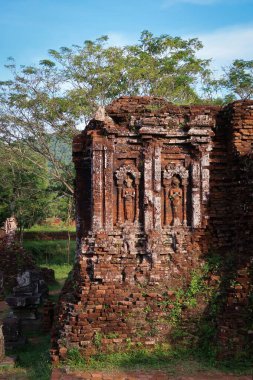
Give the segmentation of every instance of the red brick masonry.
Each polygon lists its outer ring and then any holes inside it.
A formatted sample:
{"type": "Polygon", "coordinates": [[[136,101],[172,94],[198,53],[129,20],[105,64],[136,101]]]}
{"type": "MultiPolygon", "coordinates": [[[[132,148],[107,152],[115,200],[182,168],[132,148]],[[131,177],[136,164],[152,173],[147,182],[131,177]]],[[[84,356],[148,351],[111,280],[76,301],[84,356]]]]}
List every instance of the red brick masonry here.
{"type": "Polygon", "coordinates": [[[84,131],[73,141],[73,157],[76,169],[77,249],[77,257],[73,272],[66,284],[61,295],[53,336],[52,358],[56,361],[65,357],[69,347],[78,346],[87,356],[99,350],[108,351],[131,345],[152,347],[161,342],[169,342],[172,327],[166,319],[169,311],[169,300],[173,299],[176,289],[186,286],[190,279],[192,270],[202,266],[208,251],[216,249],[222,256],[226,252],[235,252],[237,260],[233,270],[233,278],[237,287],[228,291],[228,301],[220,321],[219,337],[224,347],[229,342],[239,349],[250,336],[249,329],[244,323],[242,315],[246,308],[252,285],[249,273],[252,255],[252,226],[253,216],[252,187],[253,101],[235,102],[224,108],[209,106],[174,106],[160,98],[138,97],[121,97],[105,109],[100,109],[84,131]]]}

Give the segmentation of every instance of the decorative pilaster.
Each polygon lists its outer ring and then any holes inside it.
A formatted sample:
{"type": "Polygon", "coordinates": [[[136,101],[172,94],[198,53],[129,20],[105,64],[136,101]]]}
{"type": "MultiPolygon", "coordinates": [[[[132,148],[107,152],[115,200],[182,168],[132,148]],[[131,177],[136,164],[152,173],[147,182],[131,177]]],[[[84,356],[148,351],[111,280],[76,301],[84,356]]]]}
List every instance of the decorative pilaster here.
{"type": "Polygon", "coordinates": [[[192,226],[193,228],[197,228],[201,227],[201,207],[200,186],[200,166],[199,162],[195,161],[193,161],[192,166],[192,195],[192,226]]]}
{"type": "Polygon", "coordinates": [[[154,227],[153,220],[153,186],[153,156],[152,158],[153,150],[153,146],[148,142],[144,152],[144,229],[147,234],[151,229],[152,231],[154,227]]]}
{"type": "Polygon", "coordinates": [[[104,180],[103,176],[104,172],[103,163],[103,145],[100,137],[94,136],[92,153],[91,173],[92,183],[92,229],[95,233],[103,229],[103,210],[104,206],[103,199],[103,190],[104,180]]]}
{"type": "Polygon", "coordinates": [[[103,193],[104,201],[104,223],[105,231],[110,233],[113,229],[113,196],[112,198],[113,190],[113,173],[112,169],[113,165],[113,152],[112,147],[108,144],[104,148],[104,158],[103,162],[104,166],[104,189],[103,187],[104,195],[103,193]]]}
{"type": "Polygon", "coordinates": [[[136,190],[135,205],[135,222],[138,222],[139,220],[139,179],[137,179],[136,182],[136,190]]]}
{"type": "Polygon", "coordinates": [[[122,200],[122,196],[123,180],[122,183],[119,181],[118,180],[117,189],[117,222],[120,226],[123,222],[123,209],[122,200]]]}
{"type": "Polygon", "coordinates": [[[161,228],[161,146],[157,145],[156,144],[154,148],[153,165],[153,200],[154,206],[153,211],[154,229],[156,230],[160,230],[161,228]]]}
{"type": "Polygon", "coordinates": [[[211,150],[211,147],[209,147],[203,152],[201,160],[201,167],[202,187],[202,200],[205,204],[208,201],[210,189],[210,172],[209,168],[210,164],[210,155],[209,151],[211,150]]]}
{"type": "Polygon", "coordinates": [[[164,224],[165,226],[169,224],[169,187],[168,183],[164,183],[164,224]]]}

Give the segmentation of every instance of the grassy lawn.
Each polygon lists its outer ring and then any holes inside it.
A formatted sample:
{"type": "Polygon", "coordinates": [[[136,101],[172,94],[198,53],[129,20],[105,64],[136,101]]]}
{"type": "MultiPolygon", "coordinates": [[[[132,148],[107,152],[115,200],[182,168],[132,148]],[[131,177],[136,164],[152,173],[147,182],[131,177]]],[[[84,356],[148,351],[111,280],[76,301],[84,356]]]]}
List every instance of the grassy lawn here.
{"type": "Polygon", "coordinates": [[[28,229],[25,229],[25,232],[42,232],[40,233],[47,232],[63,232],[65,231],[74,232],[76,231],[76,227],[72,225],[64,225],[60,224],[58,225],[50,225],[44,224],[46,225],[35,225],[28,229]]]}
{"type": "Polygon", "coordinates": [[[218,362],[212,354],[211,356],[204,352],[198,352],[189,348],[179,348],[171,347],[167,344],[159,345],[151,351],[144,348],[136,349],[130,348],[124,352],[120,352],[108,354],[99,354],[92,357],[87,360],[81,355],[77,349],[70,350],[67,361],[63,364],[73,371],[77,370],[90,371],[108,371],[108,372],[120,370],[128,371],[137,370],[162,370],[170,375],[193,375],[202,372],[214,373],[218,372],[226,374],[226,373],[238,375],[253,375],[253,371],[252,362],[240,360],[229,360],[226,362],[218,362]]]}
{"type": "Polygon", "coordinates": [[[25,240],[23,244],[24,248],[33,255],[35,259],[37,264],[41,266],[46,266],[48,267],[55,266],[53,269],[60,271],[63,270],[64,272],[64,266],[66,263],[71,264],[73,263],[75,252],[75,245],[76,245],[75,241],[61,240],[25,240]]]}

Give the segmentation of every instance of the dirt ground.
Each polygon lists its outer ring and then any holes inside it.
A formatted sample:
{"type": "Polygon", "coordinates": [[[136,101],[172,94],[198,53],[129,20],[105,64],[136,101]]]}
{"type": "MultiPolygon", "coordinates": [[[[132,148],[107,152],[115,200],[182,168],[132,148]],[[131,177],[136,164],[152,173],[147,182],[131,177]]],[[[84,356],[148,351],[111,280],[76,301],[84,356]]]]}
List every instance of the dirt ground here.
{"type": "Polygon", "coordinates": [[[96,372],[76,372],[66,373],[66,371],[58,369],[53,369],[51,380],[253,380],[253,376],[249,375],[239,376],[226,374],[218,372],[200,372],[193,375],[188,375],[184,376],[170,375],[162,371],[131,371],[113,372],[111,373],[94,371],[96,372]]]}

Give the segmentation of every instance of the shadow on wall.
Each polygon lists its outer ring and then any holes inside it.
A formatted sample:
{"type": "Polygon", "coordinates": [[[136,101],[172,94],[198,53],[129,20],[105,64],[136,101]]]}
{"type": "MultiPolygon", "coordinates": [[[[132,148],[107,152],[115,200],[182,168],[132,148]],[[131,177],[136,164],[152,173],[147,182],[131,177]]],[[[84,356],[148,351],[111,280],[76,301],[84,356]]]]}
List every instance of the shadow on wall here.
{"type": "Polygon", "coordinates": [[[210,201],[209,205],[210,215],[208,229],[211,237],[209,253],[203,256],[206,263],[206,271],[203,278],[204,286],[200,291],[209,302],[202,310],[199,304],[200,313],[196,316],[196,311],[192,316],[188,309],[183,315],[182,320],[171,335],[184,337],[181,341],[190,336],[185,331],[192,332],[192,338],[187,343],[194,343],[199,353],[223,360],[237,359],[242,361],[252,359],[253,351],[253,218],[253,194],[252,190],[253,178],[253,155],[245,147],[243,136],[245,129],[247,134],[251,127],[244,124],[239,134],[236,120],[241,119],[240,111],[246,113],[247,103],[242,105],[242,110],[228,106],[223,115],[223,119],[219,120],[220,125],[216,132],[213,149],[211,153],[210,188],[210,201]],[[224,118],[230,117],[232,121],[230,126],[224,118]]]}

